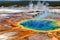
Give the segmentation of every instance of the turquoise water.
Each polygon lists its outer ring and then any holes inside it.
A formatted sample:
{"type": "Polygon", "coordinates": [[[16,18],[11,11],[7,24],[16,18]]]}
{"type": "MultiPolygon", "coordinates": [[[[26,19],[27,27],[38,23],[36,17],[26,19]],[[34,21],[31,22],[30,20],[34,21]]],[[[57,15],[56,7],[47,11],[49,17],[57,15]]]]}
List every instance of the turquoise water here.
{"type": "Polygon", "coordinates": [[[55,21],[47,20],[27,20],[29,21],[25,21],[19,24],[26,28],[33,29],[34,30],[38,30],[45,31],[54,30],[60,28],[59,26],[57,26],[55,21]]]}

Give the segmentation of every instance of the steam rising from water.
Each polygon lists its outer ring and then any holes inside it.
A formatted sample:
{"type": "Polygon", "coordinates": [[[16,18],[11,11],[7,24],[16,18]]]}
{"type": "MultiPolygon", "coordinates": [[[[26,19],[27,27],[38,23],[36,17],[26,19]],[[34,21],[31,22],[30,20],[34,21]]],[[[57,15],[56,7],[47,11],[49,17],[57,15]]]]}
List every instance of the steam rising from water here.
{"type": "Polygon", "coordinates": [[[43,18],[50,17],[49,8],[48,7],[48,3],[42,2],[43,3],[40,2],[36,3],[38,4],[33,7],[33,3],[31,1],[30,3],[30,7],[29,8],[30,10],[34,10],[38,11],[43,10],[43,11],[42,15],[41,13],[37,14],[38,15],[33,18],[43,18]]]}

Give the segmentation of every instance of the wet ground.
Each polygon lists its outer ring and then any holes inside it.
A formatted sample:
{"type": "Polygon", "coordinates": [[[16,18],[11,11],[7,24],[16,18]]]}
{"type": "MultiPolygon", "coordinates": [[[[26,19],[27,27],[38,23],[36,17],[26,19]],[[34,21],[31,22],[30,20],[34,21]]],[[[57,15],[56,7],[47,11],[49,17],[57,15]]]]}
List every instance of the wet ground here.
{"type": "Polygon", "coordinates": [[[23,29],[19,30],[21,29],[15,26],[14,27],[14,23],[18,22],[22,20],[33,19],[33,16],[35,15],[30,15],[22,13],[19,14],[10,14],[10,16],[4,16],[0,17],[0,40],[56,40],[60,38],[59,34],[60,36],[60,31],[56,33],[56,35],[54,37],[54,34],[53,36],[54,32],[45,33],[39,32],[38,33],[28,30],[21,30],[23,29]],[[55,37],[56,36],[57,34],[57,37],[55,37]],[[30,34],[31,34],[31,35],[30,36],[30,34]]]}

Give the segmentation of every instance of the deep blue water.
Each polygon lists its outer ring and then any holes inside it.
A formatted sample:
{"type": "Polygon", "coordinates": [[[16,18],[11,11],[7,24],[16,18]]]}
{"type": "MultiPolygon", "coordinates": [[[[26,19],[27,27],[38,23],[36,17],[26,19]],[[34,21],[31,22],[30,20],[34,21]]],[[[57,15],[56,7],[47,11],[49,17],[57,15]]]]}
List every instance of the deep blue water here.
{"type": "Polygon", "coordinates": [[[35,30],[42,30],[43,31],[54,30],[58,28],[59,28],[55,23],[54,21],[46,20],[28,20],[30,21],[26,21],[22,23],[19,24],[26,28],[29,28],[35,30]]]}

